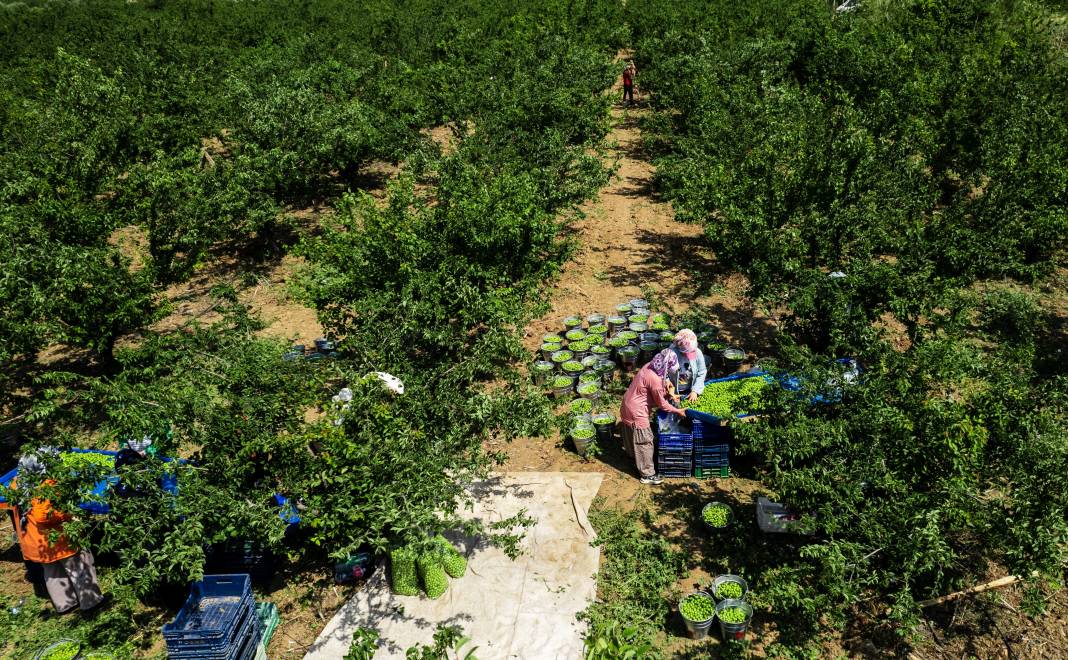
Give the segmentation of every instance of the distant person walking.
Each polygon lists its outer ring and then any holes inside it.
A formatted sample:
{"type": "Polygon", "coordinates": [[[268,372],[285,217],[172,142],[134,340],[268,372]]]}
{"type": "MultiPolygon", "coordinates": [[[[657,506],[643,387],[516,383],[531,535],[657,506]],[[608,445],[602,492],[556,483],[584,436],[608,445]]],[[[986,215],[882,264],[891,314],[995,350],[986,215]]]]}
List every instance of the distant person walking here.
{"type": "Polygon", "coordinates": [[[628,62],[625,67],[623,73],[623,102],[629,104],[634,104],[634,96],[633,92],[634,88],[634,78],[636,74],[636,69],[633,62],[628,62]]]}

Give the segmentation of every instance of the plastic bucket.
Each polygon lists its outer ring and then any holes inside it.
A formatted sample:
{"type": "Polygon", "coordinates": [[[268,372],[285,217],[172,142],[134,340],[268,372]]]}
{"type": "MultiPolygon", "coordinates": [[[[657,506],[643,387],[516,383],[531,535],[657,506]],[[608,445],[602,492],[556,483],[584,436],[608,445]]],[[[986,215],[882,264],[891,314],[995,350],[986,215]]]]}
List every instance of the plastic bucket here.
{"type": "Polygon", "coordinates": [[[703,507],[701,513],[702,522],[708,530],[716,531],[726,529],[733,521],[733,511],[729,505],[718,502],[710,502],[703,507]],[[709,523],[705,520],[705,511],[706,511],[714,507],[721,507],[727,509],[727,521],[725,525],[717,527],[709,523]]]}
{"type": "Polygon", "coordinates": [[[614,335],[621,330],[626,328],[628,321],[624,316],[612,316],[607,319],[606,320],[608,327],[609,335],[614,335]]]}
{"type": "Polygon", "coordinates": [[[74,655],[70,657],[75,658],[81,658],[81,642],[71,639],[63,638],[44,647],[37,651],[33,658],[37,660],[48,658],[52,653],[57,652],[66,647],[66,645],[72,645],[74,650],[74,655]]]}
{"type": "Polygon", "coordinates": [[[595,402],[601,398],[603,391],[598,383],[594,382],[595,383],[584,383],[578,386],[576,390],[580,397],[595,402]],[[586,387],[590,385],[594,387],[586,387]]]}
{"type": "Polygon", "coordinates": [[[611,359],[612,351],[610,347],[601,345],[591,346],[590,355],[598,357],[599,361],[607,359],[611,359]]]}
{"type": "Polygon", "coordinates": [[[587,425],[583,424],[578,424],[570,430],[570,435],[577,452],[579,455],[585,457],[587,454],[589,446],[596,438],[596,433],[594,429],[587,425]],[[588,431],[592,433],[587,437],[577,437],[576,433],[584,431],[588,431]]]}
{"type": "Polygon", "coordinates": [[[726,599],[716,604],[716,617],[719,621],[721,635],[724,640],[740,640],[745,637],[753,612],[752,607],[745,600],[731,599],[726,599]],[[744,621],[740,623],[728,622],[724,621],[721,615],[723,611],[732,608],[737,608],[741,609],[745,616],[744,621]]]}
{"type": "Polygon", "coordinates": [[[725,574],[716,577],[713,582],[711,588],[713,596],[718,600],[728,600],[727,598],[721,597],[718,592],[723,584],[730,583],[737,584],[741,589],[741,596],[735,598],[735,600],[744,600],[748,592],[748,586],[745,580],[739,576],[731,574],[725,574]]]}
{"type": "Polygon", "coordinates": [[[595,371],[600,374],[602,382],[602,387],[606,387],[614,380],[616,368],[616,364],[610,360],[603,360],[595,367],[595,371]]]}
{"type": "Polygon", "coordinates": [[[707,638],[709,632],[714,618],[714,615],[703,621],[696,621],[689,619],[681,613],[681,603],[692,596],[698,595],[705,596],[712,599],[711,595],[706,592],[700,591],[688,594],[680,603],[680,616],[687,628],[689,634],[692,639],[699,640],[707,638]]]}
{"type": "Polygon", "coordinates": [[[581,341],[585,338],[588,333],[584,330],[580,328],[575,328],[570,330],[565,333],[565,338],[570,342],[577,342],[581,341]]]}
{"type": "Polygon", "coordinates": [[[554,374],[555,366],[552,362],[546,361],[537,361],[532,371],[534,376],[535,383],[539,385],[545,384],[548,378],[554,374]]]}
{"type": "Polygon", "coordinates": [[[614,435],[615,421],[615,416],[600,414],[593,417],[593,423],[595,427],[598,441],[602,443],[607,443],[611,441],[614,435]]]}
{"type": "Polygon", "coordinates": [[[577,316],[571,316],[565,318],[561,320],[561,325],[565,333],[566,332],[582,326],[582,319],[577,316]]]}
{"type": "Polygon", "coordinates": [[[580,426],[593,427],[592,417],[590,413],[572,413],[572,425],[576,428],[580,426]]]}
{"type": "Polygon", "coordinates": [[[590,401],[579,398],[577,399],[573,399],[569,404],[569,412],[574,416],[592,414],[592,404],[590,401]]]}
{"type": "Polygon", "coordinates": [[[557,374],[550,383],[553,391],[554,397],[558,399],[573,396],[575,385],[577,378],[562,374],[557,374]],[[569,378],[566,385],[561,381],[559,385],[555,382],[557,378],[562,376],[569,378]]]}
{"type": "Polygon", "coordinates": [[[640,350],[639,361],[643,364],[647,363],[653,359],[660,349],[659,342],[652,341],[648,342],[642,342],[640,345],[640,350]]]}
{"type": "Polygon", "coordinates": [[[561,364],[572,359],[574,354],[570,351],[565,349],[556,351],[550,355],[550,360],[555,364],[561,364]]]}
{"type": "Polygon", "coordinates": [[[742,349],[736,348],[728,348],[723,350],[722,355],[722,362],[725,369],[731,371],[736,371],[740,368],[746,357],[745,353],[742,349]]]}
{"type": "Polygon", "coordinates": [[[550,361],[553,353],[562,350],[562,343],[542,343],[540,351],[543,360],[550,361]]]}
{"type": "Polygon", "coordinates": [[[594,326],[599,325],[604,323],[605,319],[605,315],[598,313],[594,313],[588,315],[586,319],[588,326],[594,326]]]}

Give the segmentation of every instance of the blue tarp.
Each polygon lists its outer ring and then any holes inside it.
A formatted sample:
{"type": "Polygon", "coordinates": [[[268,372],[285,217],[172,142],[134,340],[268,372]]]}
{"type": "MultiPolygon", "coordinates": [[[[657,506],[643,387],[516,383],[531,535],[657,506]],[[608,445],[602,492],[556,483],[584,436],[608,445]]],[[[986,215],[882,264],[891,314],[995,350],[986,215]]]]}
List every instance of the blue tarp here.
{"type": "MultiPolygon", "coordinates": [[[[111,509],[104,500],[110,488],[119,483],[119,477],[113,474],[95,483],[89,494],[90,500],[79,504],[79,508],[94,514],[107,514],[111,509]]],[[[301,519],[295,507],[288,498],[277,493],[274,497],[275,504],[279,507],[279,518],[290,525],[298,523],[301,519]]],[[[174,495],[178,493],[177,475],[164,475],[161,481],[161,486],[164,491],[174,495]]],[[[118,453],[114,451],[72,448],[69,453],[92,453],[115,457],[118,453]]],[[[17,466],[0,476],[0,485],[8,487],[17,475],[17,466]]],[[[166,457],[161,459],[166,463],[176,459],[166,457]]],[[[5,498],[0,495],[0,503],[6,502],[5,498]]],[[[182,464],[186,461],[179,459],[182,464]]]]}
{"type": "MultiPolygon", "coordinates": [[[[732,381],[755,377],[762,377],[770,382],[775,379],[787,391],[801,391],[801,378],[790,374],[784,374],[774,377],[761,370],[752,371],[736,373],[725,377],[706,381],[706,385],[732,381]]],[[[810,402],[814,404],[836,403],[842,399],[841,386],[834,386],[831,391],[813,396],[810,402]]],[[[720,424],[721,418],[711,414],[687,409],[686,416],[691,420],[696,419],[703,423],[715,426],[720,424]]],[[[853,358],[841,358],[834,361],[845,366],[852,365],[859,375],[860,368],[853,358]]],[[[747,412],[736,415],[737,418],[747,417],[751,414],[747,412]]],[[[659,410],[658,419],[669,414],[659,410]]],[[[846,378],[846,384],[853,382],[846,378]]]]}

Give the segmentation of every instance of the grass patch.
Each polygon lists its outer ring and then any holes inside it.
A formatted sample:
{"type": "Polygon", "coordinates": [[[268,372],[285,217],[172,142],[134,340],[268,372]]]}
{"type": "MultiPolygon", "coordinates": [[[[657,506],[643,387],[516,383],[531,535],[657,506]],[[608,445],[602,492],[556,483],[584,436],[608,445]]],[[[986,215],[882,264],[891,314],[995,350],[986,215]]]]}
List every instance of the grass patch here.
{"type": "Polygon", "coordinates": [[[640,507],[628,512],[602,508],[604,500],[597,498],[588,517],[598,533],[597,545],[602,549],[601,571],[597,575],[598,599],[578,616],[588,624],[587,640],[588,658],[619,658],[629,651],[635,652],[635,657],[659,658],[663,655],[655,642],[665,630],[671,610],[669,603],[675,600],[667,592],[686,571],[684,556],[659,535],[649,530],[655,521],[649,507],[640,507]]]}

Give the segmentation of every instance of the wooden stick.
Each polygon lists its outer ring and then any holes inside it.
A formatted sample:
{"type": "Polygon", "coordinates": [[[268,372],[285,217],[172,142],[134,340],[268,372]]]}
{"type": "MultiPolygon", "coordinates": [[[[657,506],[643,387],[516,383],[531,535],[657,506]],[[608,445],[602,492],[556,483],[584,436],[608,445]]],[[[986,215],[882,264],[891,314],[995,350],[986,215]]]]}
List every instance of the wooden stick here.
{"type": "MultiPolygon", "coordinates": [[[[1000,588],[1012,585],[1021,579],[1019,576],[1011,575],[978,585],[971,587],[967,589],[918,603],[919,608],[924,608],[949,602],[956,600],[964,596],[983,592],[988,590],[1000,588]]],[[[1032,571],[1032,577],[1037,577],[1038,571],[1032,571]]]]}

